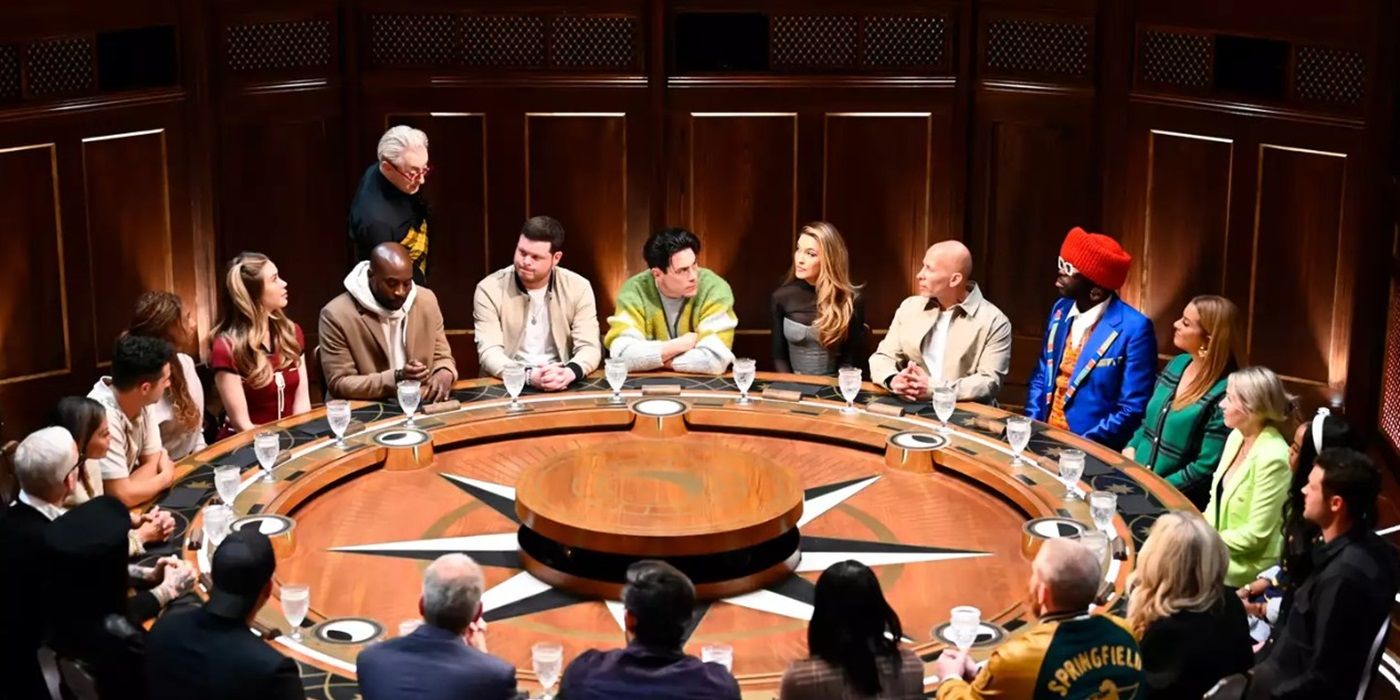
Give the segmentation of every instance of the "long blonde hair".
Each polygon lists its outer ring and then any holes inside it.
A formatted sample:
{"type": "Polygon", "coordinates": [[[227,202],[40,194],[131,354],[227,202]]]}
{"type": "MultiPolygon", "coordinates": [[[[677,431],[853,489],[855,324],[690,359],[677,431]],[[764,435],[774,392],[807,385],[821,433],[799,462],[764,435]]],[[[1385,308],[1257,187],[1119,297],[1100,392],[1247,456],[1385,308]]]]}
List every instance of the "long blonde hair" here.
{"type": "Polygon", "coordinates": [[[249,386],[256,389],[268,385],[272,380],[274,370],[286,370],[298,364],[303,349],[297,339],[295,325],[282,311],[268,312],[259,301],[263,292],[262,270],[270,262],[267,256],[254,252],[244,252],[235,257],[229,265],[221,297],[221,316],[211,334],[214,338],[224,337],[230,346],[235,366],[249,386]],[[268,343],[269,327],[274,341],[271,348],[280,355],[280,366],[273,369],[264,348],[268,343]]]}
{"type": "MultiPolygon", "coordinates": [[[[819,221],[804,225],[798,235],[809,235],[816,240],[820,254],[820,265],[818,277],[815,282],[817,315],[813,327],[816,331],[819,342],[826,348],[835,348],[849,337],[851,320],[853,316],[855,294],[859,288],[850,282],[849,258],[846,246],[839,231],[831,223],[819,221]]],[[[795,279],[795,269],[789,272],[789,279],[795,279]]]]}
{"type": "Polygon", "coordinates": [[[1206,340],[1207,349],[1201,361],[1203,368],[1172,403],[1173,410],[1178,410],[1198,401],[1227,372],[1239,366],[1240,351],[1237,330],[1238,309],[1229,299],[1215,295],[1201,295],[1192,299],[1188,304],[1195,307],[1200,320],[1201,331],[1206,340]]]}
{"type": "MultiPolygon", "coordinates": [[[[182,301],[178,295],[167,291],[147,291],[138,298],[133,316],[127,331],[131,335],[157,338],[168,341],[177,351],[186,345],[188,338],[182,301]]],[[[203,417],[194,403],[187,384],[183,367],[177,357],[171,361],[171,382],[169,390],[175,422],[186,431],[195,430],[201,426],[203,417]]]]}
{"type": "Polygon", "coordinates": [[[1170,511],[1157,518],[1138,557],[1133,588],[1128,600],[1128,620],[1135,636],[1141,638],[1146,629],[1154,622],[1183,611],[1203,612],[1218,600],[1229,562],[1229,555],[1221,538],[1199,514],[1182,511],[1170,511]]]}

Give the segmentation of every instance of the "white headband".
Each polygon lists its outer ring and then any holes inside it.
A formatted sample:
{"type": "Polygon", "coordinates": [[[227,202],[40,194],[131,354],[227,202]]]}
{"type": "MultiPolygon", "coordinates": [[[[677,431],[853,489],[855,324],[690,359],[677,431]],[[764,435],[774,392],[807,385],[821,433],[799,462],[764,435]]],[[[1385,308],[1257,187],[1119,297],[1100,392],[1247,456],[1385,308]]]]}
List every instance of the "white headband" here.
{"type": "Polygon", "coordinates": [[[1312,438],[1316,452],[1320,454],[1323,449],[1323,427],[1326,419],[1330,414],[1329,408],[1319,407],[1312,422],[1311,429],[1312,438]]]}

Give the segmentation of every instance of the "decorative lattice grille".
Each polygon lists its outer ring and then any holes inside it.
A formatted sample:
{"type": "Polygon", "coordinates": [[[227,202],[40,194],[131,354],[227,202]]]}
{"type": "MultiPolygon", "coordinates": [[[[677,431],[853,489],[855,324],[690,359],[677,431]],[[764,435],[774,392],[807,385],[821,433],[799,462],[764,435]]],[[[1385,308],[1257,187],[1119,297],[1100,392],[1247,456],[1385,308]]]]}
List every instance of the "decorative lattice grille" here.
{"type": "Polygon", "coordinates": [[[18,48],[13,45],[0,45],[0,101],[18,100],[21,96],[21,86],[19,56],[18,48]]]}
{"type": "Polygon", "coordinates": [[[1158,31],[1145,31],[1142,36],[1140,64],[1140,78],[1141,82],[1194,88],[1208,88],[1212,82],[1212,39],[1211,35],[1158,31]]]}
{"type": "Polygon", "coordinates": [[[551,66],[571,68],[627,69],[636,68],[636,50],[637,18],[621,16],[590,16],[564,15],[554,19],[552,24],[553,42],[551,66]]]}
{"type": "Polygon", "coordinates": [[[482,67],[542,67],[545,62],[544,20],[541,16],[525,15],[467,15],[462,18],[463,28],[462,60],[467,66],[482,67]]]}
{"type": "Polygon", "coordinates": [[[869,67],[922,67],[942,65],[945,55],[945,18],[937,16],[873,16],[865,19],[865,42],[863,64],[869,67]]]}
{"type": "Polygon", "coordinates": [[[30,95],[36,97],[89,91],[95,88],[94,61],[94,43],[89,37],[74,37],[35,42],[28,47],[28,82],[30,95]]]}
{"type": "Polygon", "coordinates": [[[771,31],[771,53],[773,66],[778,68],[852,67],[856,61],[858,37],[858,19],[851,16],[804,16],[776,16],[772,18],[771,31]]]}
{"type": "Polygon", "coordinates": [[[227,66],[235,72],[254,72],[325,67],[330,64],[331,26],[328,20],[308,20],[302,21],[234,25],[226,28],[227,66]]]}
{"type": "Polygon", "coordinates": [[[423,14],[413,15],[391,14],[377,14],[370,17],[370,54],[372,64],[378,66],[403,66],[448,65],[455,63],[461,43],[461,26],[456,16],[445,14],[423,14]]]}
{"type": "Polygon", "coordinates": [[[989,22],[987,32],[986,66],[990,69],[1007,72],[1057,74],[1072,76],[1088,76],[1090,63],[1090,29],[1086,23],[1003,19],[989,22]]]}
{"type": "Polygon", "coordinates": [[[1296,68],[1294,94],[1299,98],[1310,101],[1352,105],[1360,105],[1365,95],[1365,58],[1358,52],[1343,49],[1309,46],[1299,46],[1296,51],[1296,68]]]}

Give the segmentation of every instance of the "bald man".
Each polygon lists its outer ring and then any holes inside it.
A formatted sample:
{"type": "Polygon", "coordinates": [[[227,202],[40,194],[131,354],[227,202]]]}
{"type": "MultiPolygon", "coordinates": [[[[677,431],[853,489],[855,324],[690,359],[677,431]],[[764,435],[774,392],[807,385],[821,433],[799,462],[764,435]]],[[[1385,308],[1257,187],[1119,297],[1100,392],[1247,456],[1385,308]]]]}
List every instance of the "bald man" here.
{"type": "Polygon", "coordinates": [[[944,651],[935,663],[935,672],[940,681],[936,695],[937,700],[981,700],[985,698],[1022,698],[1034,700],[1058,700],[1062,698],[1144,698],[1144,679],[1138,645],[1124,620],[1105,614],[1088,614],[1103,580],[1098,558],[1077,540],[1053,539],[1044,542],[1033,562],[1029,588],[1031,611],[1039,620],[1029,630],[994,651],[983,668],[973,662],[967,653],[951,649],[944,651]]]}
{"type": "Polygon", "coordinates": [[[897,310],[888,331],[869,361],[872,379],[908,402],[929,400],[933,387],[950,386],[956,390],[958,401],[994,403],[1009,368],[1012,331],[1008,317],[983,297],[978,286],[972,279],[972,256],[963,243],[949,240],[929,247],[916,278],[919,294],[906,299],[897,310]]]}
{"type": "Polygon", "coordinates": [[[325,306],[320,313],[318,354],[329,397],[381,401],[395,396],[397,383],[406,380],[421,382],[423,404],[448,399],[457,371],[445,333],[440,307],[433,291],[414,283],[414,263],[408,250],[396,242],[376,245],[366,261],[359,262],[344,279],[345,291],[325,306]]]}

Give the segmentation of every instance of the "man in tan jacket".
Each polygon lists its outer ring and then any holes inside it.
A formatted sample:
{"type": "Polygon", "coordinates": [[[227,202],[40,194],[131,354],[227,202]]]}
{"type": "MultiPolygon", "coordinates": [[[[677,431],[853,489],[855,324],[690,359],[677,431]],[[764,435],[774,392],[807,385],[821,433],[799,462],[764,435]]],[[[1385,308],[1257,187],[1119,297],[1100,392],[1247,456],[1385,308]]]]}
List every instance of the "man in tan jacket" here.
{"type": "Polygon", "coordinates": [[[383,243],[372,250],[369,260],[358,263],[344,280],[346,291],[327,304],[320,313],[318,353],[328,393],[336,398],[380,400],[395,396],[398,381],[411,380],[422,382],[424,404],[448,399],[457,371],[446,336],[440,307],[433,291],[413,283],[413,262],[406,248],[397,243],[383,243]]]}
{"type": "Polygon", "coordinates": [[[558,266],[563,254],[564,230],[559,221],[544,215],[526,220],[517,243],[513,265],[494,272],[479,283],[474,294],[475,340],[483,376],[500,376],[504,368],[514,362],[526,367],[528,385],[544,391],[559,391],[598,368],[601,358],[596,302],[591,284],[582,276],[558,266]]]}
{"type": "Polygon", "coordinates": [[[869,361],[872,379],[907,401],[929,400],[933,388],[945,385],[955,387],[958,401],[994,402],[1009,368],[1013,329],[1006,315],[984,298],[975,282],[971,281],[972,259],[969,250],[959,241],[943,241],[929,248],[917,277],[919,295],[908,297],[897,310],[888,332],[869,361]]]}

